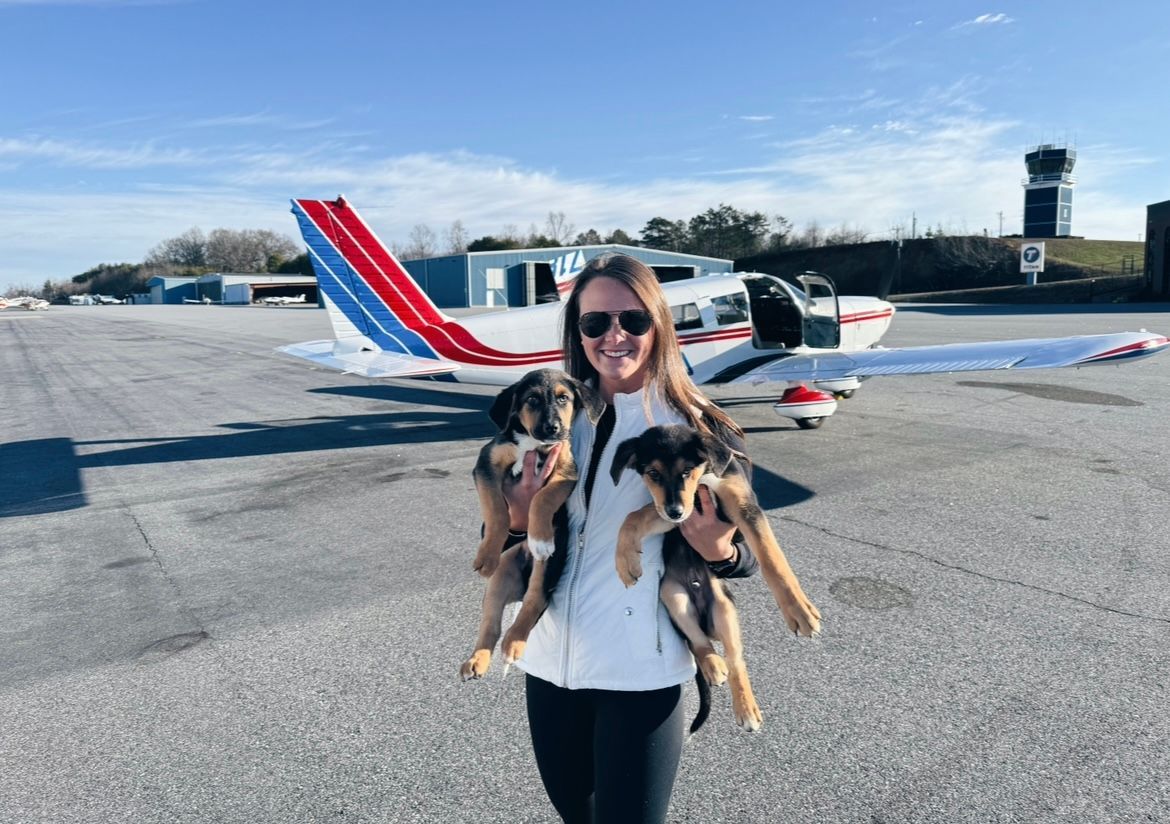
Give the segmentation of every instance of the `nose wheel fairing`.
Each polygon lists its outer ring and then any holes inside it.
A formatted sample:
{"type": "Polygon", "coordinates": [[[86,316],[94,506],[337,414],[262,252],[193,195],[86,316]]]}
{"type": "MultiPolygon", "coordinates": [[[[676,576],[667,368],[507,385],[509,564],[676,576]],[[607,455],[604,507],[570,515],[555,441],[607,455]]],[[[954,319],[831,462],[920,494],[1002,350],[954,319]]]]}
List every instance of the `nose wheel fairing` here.
{"type": "Polygon", "coordinates": [[[803,385],[788,388],[772,407],[777,414],[794,420],[801,428],[810,429],[818,428],[826,417],[831,416],[836,411],[837,402],[833,395],[828,392],[810,388],[803,385]]]}

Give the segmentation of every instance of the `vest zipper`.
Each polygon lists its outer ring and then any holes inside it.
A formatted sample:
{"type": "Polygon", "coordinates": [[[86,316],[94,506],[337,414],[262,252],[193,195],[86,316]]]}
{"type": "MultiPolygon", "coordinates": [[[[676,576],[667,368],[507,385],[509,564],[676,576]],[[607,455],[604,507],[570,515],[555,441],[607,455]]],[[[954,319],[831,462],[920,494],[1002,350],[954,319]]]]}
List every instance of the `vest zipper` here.
{"type": "MultiPolygon", "coordinates": [[[[571,669],[570,663],[572,627],[575,589],[583,562],[584,536],[588,515],[584,496],[583,483],[578,483],[572,494],[579,497],[579,506],[586,513],[578,532],[577,549],[574,555],[565,602],[565,630],[562,637],[561,682],[568,688],[571,669]]],[[[586,452],[591,455],[595,439],[595,431],[590,433],[586,452]]]]}
{"type": "MultiPolygon", "coordinates": [[[[660,597],[655,600],[656,605],[654,615],[656,639],[656,647],[658,655],[662,656],[662,646],[660,612],[663,606],[660,597]]],[[[659,593],[661,590],[661,582],[663,575],[660,575],[658,580],[659,588],[659,593]]]]}
{"type": "Polygon", "coordinates": [[[570,637],[572,633],[573,612],[575,588],[583,565],[583,556],[585,524],[583,523],[578,534],[577,551],[575,561],[570,579],[566,603],[566,619],[564,635],[562,681],[568,688],[571,669],[570,649],[571,651],[570,637]]]}

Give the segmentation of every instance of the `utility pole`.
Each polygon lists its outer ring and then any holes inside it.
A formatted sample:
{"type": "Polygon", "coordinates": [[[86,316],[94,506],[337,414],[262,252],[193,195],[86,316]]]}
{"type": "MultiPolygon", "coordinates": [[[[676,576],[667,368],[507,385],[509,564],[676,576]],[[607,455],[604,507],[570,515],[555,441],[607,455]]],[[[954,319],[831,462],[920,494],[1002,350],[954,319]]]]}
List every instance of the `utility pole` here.
{"type": "Polygon", "coordinates": [[[999,223],[999,232],[998,236],[1002,238],[1003,234],[1003,211],[997,212],[999,223]]]}
{"type": "Polygon", "coordinates": [[[912,224],[911,239],[916,239],[916,213],[912,213],[912,224]]]}

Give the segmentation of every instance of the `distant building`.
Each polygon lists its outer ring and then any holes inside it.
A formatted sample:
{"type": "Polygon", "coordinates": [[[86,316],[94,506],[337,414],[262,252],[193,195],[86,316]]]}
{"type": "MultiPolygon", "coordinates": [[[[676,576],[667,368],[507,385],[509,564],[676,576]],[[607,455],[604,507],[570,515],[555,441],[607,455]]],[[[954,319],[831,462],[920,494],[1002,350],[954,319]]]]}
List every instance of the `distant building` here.
{"type": "Polygon", "coordinates": [[[196,283],[199,278],[192,276],[156,276],[149,279],[147,284],[150,294],[150,304],[181,304],[186,299],[197,299],[198,295],[196,283]]]}
{"type": "Polygon", "coordinates": [[[1076,161],[1076,149],[1048,144],[1043,144],[1035,147],[1026,153],[1025,160],[1029,178],[1022,182],[1025,192],[1023,236],[1027,238],[1064,237],[1071,235],[1073,187],[1077,180],[1071,173],[1076,161]]]}
{"type": "Polygon", "coordinates": [[[1157,296],[1170,297],[1170,200],[1147,205],[1146,249],[1145,254],[1145,270],[1148,284],[1152,293],[1157,296]]]}
{"type": "Polygon", "coordinates": [[[266,297],[286,297],[293,298],[305,293],[307,303],[314,304],[318,302],[316,277],[300,275],[243,273],[239,274],[214,273],[201,276],[168,277],[156,276],[147,281],[150,292],[150,304],[181,304],[187,302],[208,302],[230,304],[247,304],[254,303],[266,297]]]}
{"type": "Polygon", "coordinates": [[[403,266],[437,306],[443,308],[490,307],[517,307],[558,300],[550,262],[572,251],[581,250],[587,260],[607,252],[618,252],[637,258],[651,267],[663,282],[732,271],[734,261],[709,257],[614,244],[592,246],[545,248],[476,252],[432,258],[403,261],[403,266]]]}

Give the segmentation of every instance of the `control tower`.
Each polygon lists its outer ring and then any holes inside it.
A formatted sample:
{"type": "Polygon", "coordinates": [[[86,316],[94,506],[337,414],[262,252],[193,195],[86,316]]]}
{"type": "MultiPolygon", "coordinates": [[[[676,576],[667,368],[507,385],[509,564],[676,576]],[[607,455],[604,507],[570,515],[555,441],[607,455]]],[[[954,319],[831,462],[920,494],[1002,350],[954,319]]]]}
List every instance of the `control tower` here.
{"type": "Polygon", "coordinates": [[[1077,180],[1071,173],[1076,161],[1076,152],[1074,148],[1049,144],[1042,144],[1031,149],[1024,156],[1029,178],[1021,182],[1025,191],[1023,236],[1029,238],[1070,236],[1071,232],[1072,202],[1072,188],[1077,180]]]}

